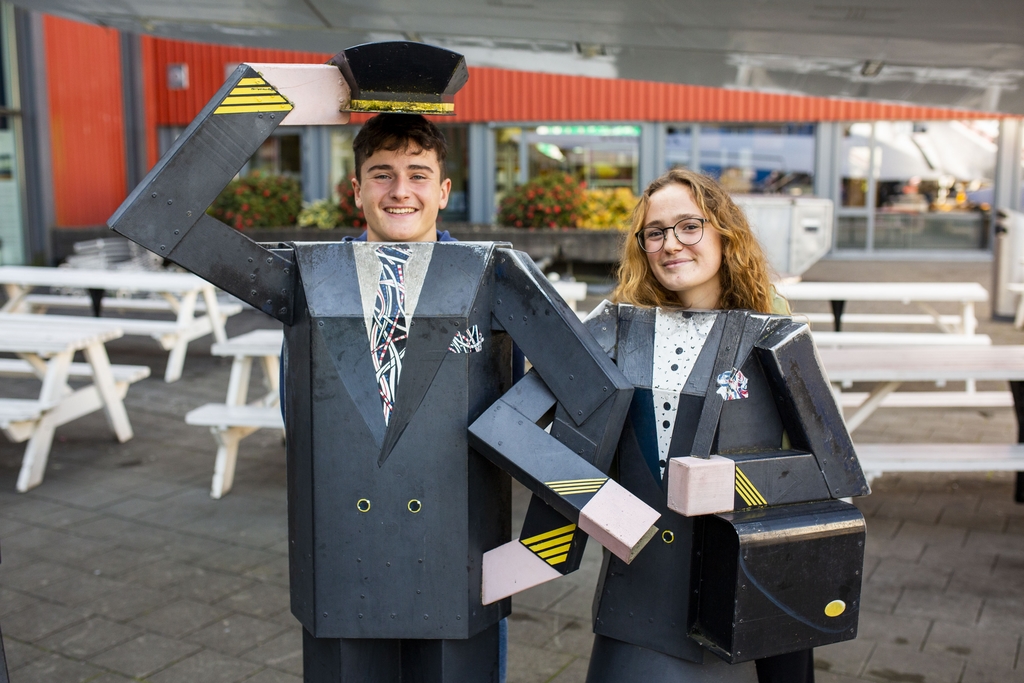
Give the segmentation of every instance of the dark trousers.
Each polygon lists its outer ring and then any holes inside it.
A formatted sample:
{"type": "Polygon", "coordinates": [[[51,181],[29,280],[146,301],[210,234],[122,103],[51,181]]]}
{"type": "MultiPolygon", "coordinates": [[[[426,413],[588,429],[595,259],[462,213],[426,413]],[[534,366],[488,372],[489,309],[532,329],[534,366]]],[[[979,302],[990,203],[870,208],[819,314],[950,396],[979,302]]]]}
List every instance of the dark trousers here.
{"type": "Polygon", "coordinates": [[[756,661],[756,665],[759,683],[814,683],[813,649],[800,651],[776,656],[756,661]]]}
{"type": "Polygon", "coordinates": [[[315,638],[304,628],[303,637],[304,683],[499,683],[499,626],[497,623],[468,640],[360,639],[315,638]]]}

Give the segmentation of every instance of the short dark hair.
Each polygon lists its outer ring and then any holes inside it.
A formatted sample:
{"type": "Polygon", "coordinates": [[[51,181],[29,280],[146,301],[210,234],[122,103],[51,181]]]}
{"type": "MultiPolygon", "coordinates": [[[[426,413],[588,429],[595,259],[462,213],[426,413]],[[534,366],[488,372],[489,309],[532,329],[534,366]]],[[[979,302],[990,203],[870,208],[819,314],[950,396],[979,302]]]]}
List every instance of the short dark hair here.
{"type": "Polygon", "coordinates": [[[420,115],[382,113],[371,118],[362,127],[353,142],[357,180],[361,180],[361,168],[365,160],[380,150],[395,151],[405,150],[412,144],[424,150],[433,150],[438,160],[442,180],[447,177],[446,168],[447,144],[443,135],[437,126],[420,115]]]}

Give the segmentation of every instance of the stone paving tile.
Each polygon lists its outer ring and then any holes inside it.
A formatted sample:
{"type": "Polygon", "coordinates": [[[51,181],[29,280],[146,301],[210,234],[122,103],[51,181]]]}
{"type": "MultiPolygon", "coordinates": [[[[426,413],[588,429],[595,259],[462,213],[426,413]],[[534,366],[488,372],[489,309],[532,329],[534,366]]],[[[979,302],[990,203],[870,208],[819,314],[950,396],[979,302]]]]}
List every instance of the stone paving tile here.
{"type": "Polygon", "coordinates": [[[23,643],[5,634],[3,637],[3,643],[4,651],[9,671],[14,671],[21,668],[34,661],[48,655],[47,651],[35,646],[23,643]]]}
{"type": "Polygon", "coordinates": [[[184,635],[210,624],[228,615],[230,610],[189,600],[181,599],[151,611],[133,620],[131,624],[170,637],[176,637],[184,635]]]}
{"type": "Polygon", "coordinates": [[[859,621],[857,641],[863,640],[908,647],[917,650],[923,646],[925,639],[931,628],[932,622],[926,619],[902,617],[890,615],[883,615],[876,612],[862,610],[859,621]]]}
{"type": "Polygon", "coordinates": [[[1024,669],[1008,670],[988,667],[983,663],[973,660],[968,662],[960,683],[1024,683],[1024,669]]]}
{"type": "Polygon", "coordinates": [[[274,669],[268,668],[245,680],[245,683],[302,683],[302,677],[298,675],[293,675],[274,669]]]}
{"type": "Polygon", "coordinates": [[[54,634],[38,642],[40,646],[70,657],[87,658],[141,635],[138,629],[112,622],[102,618],[92,618],[54,634]]]}
{"type": "Polygon", "coordinates": [[[284,631],[284,627],[279,624],[244,615],[237,614],[225,618],[187,636],[185,640],[228,654],[236,655],[271,639],[284,631]]]}
{"type": "Polygon", "coordinates": [[[1020,646],[1021,636],[1017,633],[998,628],[971,627],[945,622],[935,622],[925,644],[924,651],[942,653],[984,662],[990,668],[1008,671],[1014,667],[1020,646]]]}
{"type": "Polygon", "coordinates": [[[895,681],[904,681],[918,683],[958,683],[966,662],[963,658],[931,652],[926,653],[918,652],[905,648],[879,644],[873,651],[865,666],[864,677],[870,680],[895,681]]]}
{"type": "Polygon", "coordinates": [[[983,600],[977,596],[943,594],[917,589],[904,589],[894,613],[900,616],[925,618],[929,619],[950,621],[955,623],[974,624],[979,615],[983,600]]]}
{"type": "Polygon", "coordinates": [[[199,580],[186,580],[171,587],[172,591],[178,596],[204,602],[215,602],[237,592],[253,585],[253,581],[240,577],[206,571],[199,580]]]}
{"type": "Polygon", "coordinates": [[[868,583],[874,585],[902,586],[908,588],[942,591],[949,582],[953,572],[951,568],[945,567],[935,567],[893,558],[884,558],[871,574],[868,583]]]}
{"type": "Polygon", "coordinates": [[[25,642],[33,643],[49,635],[72,625],[83,621],[88,617],[88,613],[80,609],[74,609],[55,604],[40,601],[29,607],[3,617],[2,630],[4,637],[9,636],[25,642]]]}
{"type": "Polygon", "coordinates": [[[145,634],[104,652],[90,660],[95,664],[129,676],[143,678],[163,669],[198,651],[200,646],[151,634],[145,634]]]}
{"type": "Polygon", "coordinates": [[[289,610],[290,604],[290,594],[277,585],[268,583],[256,583],[221,600],[216,605],[223,608],[257,617],[269,617],[289,610]]]}
{"type": "Polygon", "coordinates": [[[205,683],[235,683],[244,679],[260,669],[258,665],[210,651],[204,650],[173,665],[148,679],[152,683],[179,683],[185,681],[201,681],[205,683]]]}
{"type": "Polygon", "coordinates": [[[594,638],[591,627],[590,619],[582,620],[557,614],[519,608],[510,615],[508,624],[510,639],[533,647],[589,658],[594,638]]]}
{"type": "Polygon", "coordinates": [[[30,663],[16,671],[15,683],[83,683],[94,679],[104,671],[89,664],[57,655],[48,655],[30,663]]]}
{"type": "Polygon", "coordinates": [[[104,595],[80,606],[80,609],[118,621],[125,621],[158,608],[174,599],[173,595],[161,590],[141,585],[130,584],[119,590],[104,595]]]}
{"type": "Polygon", "coordinates": [[[572,655],[554,652],[509,641],[509,662],[515,662],[517,666],[509,667],[507,683],[545,683],[567,668],[577,658],[572,655]]]}
{"type": "Polygon", "coordinates": [[[827,646],[816,649],[814,654],[816,671],[824,671],[837,674],[856,676],[862,672],[867,662],[877,647],[876,643],[859,636],[857,639],[827,646]]]}
{"type": "Polygon", "coordinates": [[[80,574],[69,579],[51,584],[46,588],[45,593],[48,598],[69,606],[77,606],[101,596],[125,588],[124,583],[89,572],[80,574]]]}
{"type": "Polygon", "coordinates": [[[240,654],[243,659],[262,664],[291,674],[302,675],[302,628],[294,620],[292,625],[279,635],[263,643],[240,654]]]}

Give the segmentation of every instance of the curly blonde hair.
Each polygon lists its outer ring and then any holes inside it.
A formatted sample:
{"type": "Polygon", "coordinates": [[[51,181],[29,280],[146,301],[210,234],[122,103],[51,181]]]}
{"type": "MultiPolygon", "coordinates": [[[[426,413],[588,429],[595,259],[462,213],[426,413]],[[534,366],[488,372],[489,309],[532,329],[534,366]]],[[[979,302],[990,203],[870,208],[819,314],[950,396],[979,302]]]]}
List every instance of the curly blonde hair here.
{"type": "Polygon", "coordinates": [[[714,179],[691,170],[675,168],[653,181],[645,190],[631,215],[631,234],[624,240],[618,270],[618,284],[612,294],[612,301],[640,306],[671,308],[680,306],[674,293],[664,288],[653,275],[646,254],[640,248],[635,236],[644,226],[649,208],[651,195],[670,184],[677,183],[686,186],[711,226],[721,236],[723,256],[720,272],[722,296],[718,306],[723,309],[747,309],[763,313],[772,313],[774,293],[771,284],[767,260],[743,212],[732,200],[728,194],[714,179]]]}

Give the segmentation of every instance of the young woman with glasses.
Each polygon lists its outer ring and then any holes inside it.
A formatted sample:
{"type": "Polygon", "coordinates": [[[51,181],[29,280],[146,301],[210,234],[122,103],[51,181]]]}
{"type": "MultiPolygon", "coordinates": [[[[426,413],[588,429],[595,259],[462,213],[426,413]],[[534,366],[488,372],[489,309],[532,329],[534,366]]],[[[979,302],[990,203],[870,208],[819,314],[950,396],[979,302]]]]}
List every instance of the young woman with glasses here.
{"type": "MultiPolygon", "coordinates": [[[[633,439],[653,473],[655,481],[666,482],[665,454],[681,430],[663,421],[661,398],[656,398],[653,416],[639,418],[652,393],[658,397],[659,378],[678,369],[679,352],[698,354],[709,333],[706,326],[693,352],[694,320],[709,319],[722,310],[744,309],[763,314],[789,314],[787,302],[776,295],[769,279],[770,266],[742,211],[715,180],[690,170],[674,169],[648,185],[633,213],[631,234],[624,242],[612,304],[605,302],[588,317],[588,326],[624,369],[642,366],[649,369],[635,372],[648,378],[639,381],[631,377],[637,389],[617,461],[621,484],[642,469],[624,462],[625,439],[633,439]],[[623,347],[625,335],[634,334],[638,325],[649,327],[653,341],[644,346],[654,363],[623,347]],[[667,365],[659,366],[657,347],[669,346],[667,365]],[[668,435],[658,434],[669,446],[641,433],[659,431],[664,423],[668,435]],[[685,311],[698,312],[682,321],[662,324],[685,311]],[[634,355],[625,362],[621,356],[626,352],[634,355]]],[[[667,530],[650,542],[656,553],[682,552],[678,559],[664,559],[646,549],[628,566],[606,561],[595,602],[595,640],[587,681],[591,683],[631,680],[658,682],[813,683],[812,649],[730,666],[700,645],[686,631],[687,615],[674,612],[686,609],[690,570],[689,519],[667,512],[658,525],[667,530]],[[656,561],[658,570],[637,566],[656,561]]],[[[684,421],[684,406],[681,400],[674,421],[684,421]]],[[[647,485],[647,497],[661,495],[647,485]]],[[[699,367],[699,361],[691,361],[690,367],[699,367]]]]}

